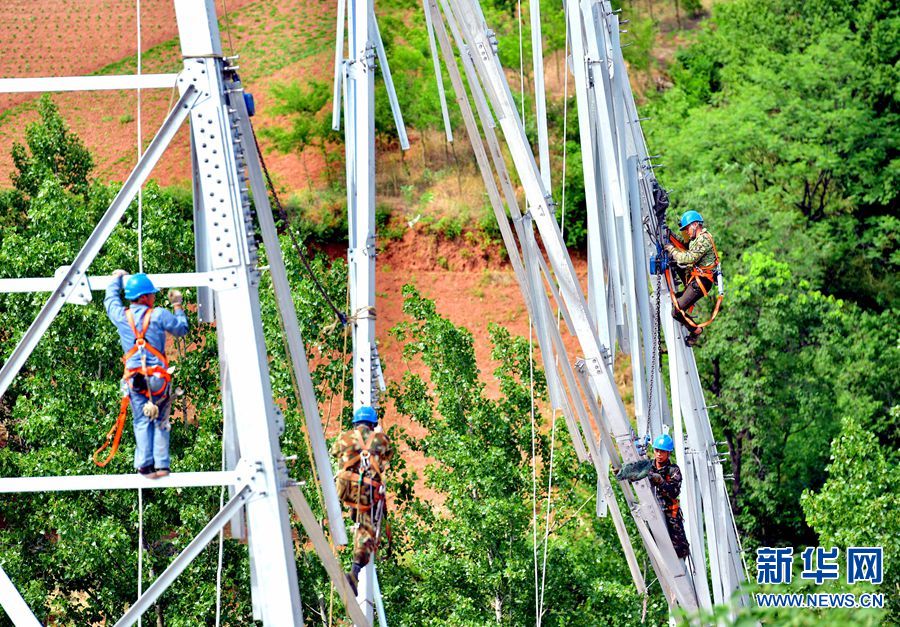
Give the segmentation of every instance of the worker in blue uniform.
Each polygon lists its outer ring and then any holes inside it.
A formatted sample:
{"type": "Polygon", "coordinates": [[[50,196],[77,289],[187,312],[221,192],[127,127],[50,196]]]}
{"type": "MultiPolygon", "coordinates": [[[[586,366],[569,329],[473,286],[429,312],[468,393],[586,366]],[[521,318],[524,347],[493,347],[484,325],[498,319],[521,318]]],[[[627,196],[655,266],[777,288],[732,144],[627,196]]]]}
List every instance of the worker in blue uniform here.
{"type": "Polygon", "coordinates": [[[171,373],[165,353],[166,333],[182,338],[188,331],[188,321],[183,306],[183,297],[176,289],[167,293],[174,312],[154,306],[157,289],[146,274],[140,273],[129,276],[123,286],[124,270],[116,270],[106,292],[104,304],[108,316],[118,331],[124,355],[123,393],[129,396],[136,444],[134,466],[140,474],[153,478],[169,475],[170,465],[169,449],[171,397],[170,393],[171,373]],[[120,295],[122,289],[131,306],[125,308],[120,295]]]}

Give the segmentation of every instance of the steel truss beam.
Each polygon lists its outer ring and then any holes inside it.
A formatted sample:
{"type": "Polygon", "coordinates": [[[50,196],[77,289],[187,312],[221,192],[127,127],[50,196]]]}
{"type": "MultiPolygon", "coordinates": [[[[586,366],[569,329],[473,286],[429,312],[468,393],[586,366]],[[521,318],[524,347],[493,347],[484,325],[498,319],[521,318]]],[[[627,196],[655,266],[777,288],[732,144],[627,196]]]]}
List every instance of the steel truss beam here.
{"type": "Polygon", "coordinates": [[[176,86],[177,74],[143,74],[141,75],[81,76],[65,77],[5,78],[0,78],[0,93],[66,92],[75,91],[92,91],[146,89],[170,89],[176,86]]]}
{"type": "Polygon", "coordinates": [[[17,589],[3,569],[0,566],[0,602],[8,617],[17,627],[40,627],[41,623],[37,619],[17,589]]]}
{"type": "MultiPolygon", "coordinates": [[[[148,275],[154,285],[159,288],[180,287],[202,287],[214,290],[234,288],[233,273],[226,270],[213,272],[152,274],[148,275]]],[[[34,278],[14,278],[0,279],[0,293],[26,293],[53,292],[59,285],[59,280],[54,277],[36,277],[34,278]]],[[[96,275],[94,276],[81,276],[80,283],[90,291],[105,291],[113,279],[108,275],[96,275]]],[[[62,267],[63,272],[67,271],[69,267],[62,267]]]]}
{"type": "MultiPolygon", "coordinates": [[[[603,401],[603,414],[594,418],[602,424],[601,432],[608,433],[623,462],[639,460],[630,424],[607,362],[611,351],[601,343],[561,236],[551,204],[517,113],[516,106],[497,58],[491,32],[487,30],[477,3],[461,0],[450,0],[447,14],[456,20],[466,44],[461,55],[468,55],[476,71],[480,89],[469,83],[476,102],[480,93],[484,93],[502,131],[523,187],[530,211],[529,215],[537,227],[564,305],[570,317],[585,357],[585,369],[590,385],[603,401]]],[[[676,557],[659,506],[647,480],[643,480],[622,488],[634,492],[634,504],[631,510],[670,603],[677,604],[690,612],[696,610],[698,601],[683,566],[676,557]]],[[[529,243],[527,234],[519,243],[526,261],[530,258],[533,262],[540,251],[529,243]]],[[[543,283],[538,291],[531,280],[530,297],[548,301],[543,283]]],[[[434,0],[429,3],[435,26],[441,18],[434,0]]],[[[457,89],[457,98],[460,102],[468,97],[465,91],[457,89]]],[[[546,371],[554,368],[545,355],[546,371]]],[[[594,437],[592,432],[583,434],[590,439],[594,437]]]]}
{"type": "MultiPolygon", "coordinates": [[[[108,286],[109,277],[88,277],[87,271],[182,122],[190,115],[196,248],[198,272],[152,276],[159,286],[192,285],[200,288],[203,321],[216,321],[222,381],[223,435],[228,470],[218,472],[177,473],[153,481],[134,475],[0,478],[0,492],[228,486],[232,498],[116,625],[132,625],[229,520],[236,535],[248,540],[254,617],[278,627],[303,624],[285,488],[290,485],[279,443],[285,424],[272,396],[258,292],[259,272],[254,233],[259,226],[266,244],[271,272],[308,424],[335,541],[346,542],[309,371],[264,186],[241,87],[235,71],[223,58],[213,0],[174,0],[185,69],[177,76],[180,99],[71,265],[61,268],[54,279],[18,279],[0,283],[8,291],[49,291],[53,293],[0,371],[0,394],[4,393],[65,302],[89,301],[91,290],[108,286]],[[254,188],[259,215],[251,212],[249,188],[254,188]],[[257,579],[265,571],[265,582],[257,579]]],[[[0,577],[0,601],[26,624],[30,614],[6,577],[0,577]]],[[[307,516],[303,523],[311,537],[325,537],[317,522],[307,516]]],[[[342,577],[334,581],[339,587],[344,584],[342,577]]]]}
{"type": "Polygon", "coordinates": [[[233,515],[248,499],[250,491],[249,487],[245,486],[216,514],[204,528],[170,564],[150,587],[144,592],[121,618],[116,622],[114,627],[126,627],[137,623],[140,618],[154,603],[171,584],[189,565],[219,532],[233,515]]]}
{"type": "MultiPolygon", "coordinates": [[[[433,23],[485,184],[528,309],[536,324],[538,341],[546,368],[552,406],[562,408],[578,452],[586,439],[591,459],[598,471],[598,512],[602,511],[600,498],[613,494],[606,475],[608,458],[615,467],[637,458],[630,423],[609,375],[615,341],[631,358],[638,434],[660,433],[672,421],[664,401],[667,394],[654,347],[658,335],[652,321],[646,263],[652,245],[644,237],[643,226],[656,231],[652,191],[652,170],[620,51],[619,23],[608,2],[595,0],[569,0],[567,7],[579,106],[587,192],[598,201],[590,204],[593,226],[589,240],[589,306],[585,306],[550,210],[552,206],[516,114],[517,108],[496,58],[495,43],[476,2],[469,0],[440,0],[447,24],[461,53],[469,90],[463,84],[435,0],[426,3],[427,21],[433,23]],[[587,358],[579,367],[581,390],[573,383],[561,338],[549,322],[547,288],[557,302],[569,328],[574,329],[587,358]],[[520,216],[515,195],[498,148],[491,111],[496,115],[522,183],[531,212],[520,216]],[[601,441],[597,444],[580,399],[584,392],[601,441]],[[499,179],[517,236],[510,232],[495,178],[499,179]],[[529,225],[536,223],[550,263],[546,263],[529,225]],[[477,128],[468,100],[470,90],[483,130],[477,128]],[[494,162],[491,169],[481,138],[482,132],[494,162]],[[646,398],[652,376],[654,396],[646,398]],[[555,372],[554,359],[558,360],[562,378],[555,372]],[[593,400],[599,396],[603,402],[603,410],[593,400]],[[580,419],[570,422],[567,410],[580,419]]],[[[682,345],[682,329],[669,318],[668,292],[660,294],[669,355],[676,447],[685,472],[684,507],[693,556],[687,566],[676,560],[656,503],[644,482],[621,487],[668,600],[688,610],[728,601],[746,577],[734,523],[692,353],[682,345]]],[[[638,589],[643,587],[624,528],[615,509],[614,520],[638,589]]]]}
{"type": "Polygon", "coordinates": [[[15,376],[20,370],[38,342],[70,296],[91,264],[146,180],[178,129],[190,113],[192,107],[200,95],[193,86],[188,86],[183,93],[120,190],[69,268],[57,283],[51,295],[36,318],[0,370],[0,396],[4,395],[15,376]]]}
{"type": "Polygon", "coordinates": [[[90,475],[0,478],[0,493],[25,493],[102,490],[183,488],[188,487],[233,486],[239,485],[244,474],[234,471],[173,473],[165,477],[150,479],[137,474],[119,475],[90,475]]]}

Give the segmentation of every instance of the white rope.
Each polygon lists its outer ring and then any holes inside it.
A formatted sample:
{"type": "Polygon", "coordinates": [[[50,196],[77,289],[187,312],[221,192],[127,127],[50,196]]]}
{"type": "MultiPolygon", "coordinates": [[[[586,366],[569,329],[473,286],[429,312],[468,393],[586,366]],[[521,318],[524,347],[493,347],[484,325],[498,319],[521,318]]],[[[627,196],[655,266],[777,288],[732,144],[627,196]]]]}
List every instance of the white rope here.
{"type": "Polygon", "coordinates": [[[538,552],[537,529],[538,522],[537,501],[536,447],[535,440],[536,434],[535,421],[534,384],[533,355],[533,326],[529,317],[529,360],[530,394],[531,405],[530,410],[531,434],[532,500],[533,557],[534,565],[535,604],[536,616],[536,625],[540,624],[539,598],[538,552]]]}
{"type": "MultiPolygon", "coordinates": [[[[534,388],[533,355],[533,321],[529,314],[529,339],[528,343],[529,353],[530,407],[531,440],[532,500],[532,523],[535,599],[536,625],[540,624],[538,564],[538,545],[537,534],[538,528],[537,484],[536,461],[536,434],[534,388]]],[[[519,46],[520,94],[521,119],[523,130],[525,126],[525,99],[523,33],[521,0],[517,0],[518,42],[519,46]]]]}
{"type": "Polygon", "coordinates": [[[520,71],[520,101],[523,130],[525,126],[525,96],[524,73],[523,31],[522,30],[522,19],[521,0],[517,0],[518,16],[519,59],[520,71]]]}
{"type": "MultiPolygon", "coordinates": [[[[138,488],[138,502],[139,510],[138,533],[139,544],[138,551],[138,571],[137,594],[137,598],[140,599],[143,593],[142,586],[143,558],[143,546],[144,542],[143,537],[143,507],[142,488],[138,488]]],[[[141,627],[142,623],[140,615],[138,618],[138,627],[141,627]]]]}
{"type": "MultiPolygon", "coordinates": [[[[138,571],[137,594],[138,599],[143,595],[142,581],[143,577],[143,546],[144,542],[143,531],[143,502],[142,489],[138,488],[139,523],[138,528],[139,545],[138,550],[138,571]]],[[[136,28],[137,50],[137,74],[140,78],[142,71],[141,5],[140,0],[136,0],[136,28]]],[[[142,189],[138,189],[138,264],[139,272],[143,272],[142,227],[142,189]]],[[[142,141],[141,130],[141,89],[137,88],[137,113],[136,117],[137,135],[137,158],[140,162],[142,141]]],[[[142,627],[142,618],[138,616],[138,627],[142,627]]]]}
{"type": "MultiPolygon", "coordinates": [[[[537,626],[541,624],[545,589],[548,542],[550,531],[550,518],[552,503],[552,490],[556,425],[556,412],[554,408],[552,416],[550,456],[545,530],[539,604],[537,626]]],[[[568,65],[567,61],[569,49],[568,16],[566,16],[565,50],[564,97],[562,174],[561,211],[560,225],[563,242],[565,242],[566,191],[568,114],[568,65]]],[[[561,329],[561,308],[557,308],[557,330],[561,329]]],[[[557,354],[556,361],[560,358],[557,354]]]]}
{"type": "MultiPolygon", "coordinates": [[[[143,262],[143,240],[142,236],[143,218],[142,195],[142,185],[138,191],[138,266],[139,272],[143,272],[144,267],[143,262]]],[[[137,158],[139,162],[142,155],[142,92],[139,86],[136,91],[137,97],[137,112],[136,116],[137,136],[137,158]]],[[[136,0],[137,26],[137,74],[139,78],[142,73],[142,47],[141,24],[141,0],[136,0]]]]}

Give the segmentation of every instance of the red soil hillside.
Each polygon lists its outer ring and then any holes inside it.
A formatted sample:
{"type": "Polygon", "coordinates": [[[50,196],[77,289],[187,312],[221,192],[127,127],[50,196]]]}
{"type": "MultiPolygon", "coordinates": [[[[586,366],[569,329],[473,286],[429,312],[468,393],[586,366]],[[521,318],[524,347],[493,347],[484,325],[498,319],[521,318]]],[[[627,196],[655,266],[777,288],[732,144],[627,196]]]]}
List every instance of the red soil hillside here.
{"type": "MultiPolygon", "coordinates": [[[[136,17],[134,0],[8,0],[0,4],[0,77],[15,77],[104,73],[136,73],[136,17]]],[[[227,0],[229,25],[226,29],[218,1],[224,48],[240,54],[241,77],[258,102],[257,126],[267,125],[268,86],[275,81],[329,77],[332,71],[331,46],[334,17],[333,4],[306,0],[227,0]]],[[[102,180],[123,180],[136,162],[136,135],[137,101],[135,92],[57,94],[52,97],[72,130],[81,137],[96,159],[96,174],[102,180]]],[[[173,72],[181,68],[172,0],[142,0],[143,72],[173,72]]],[[[37,118],[33,95],[0,95],[0,186],[8,186],[12,164],[9,152],[14,141],[23,141],[25,126],[37,118]]],[[[187,132],[182,128],[151,177],[165,185],[186,183],[190,176],[187,132]]],[[[175,93],[156,90],[142,93],[141,119],[144,144],[148,144],[170,108],[175,93]]],[[[297,156],[271,155],[273,169],[288,172],[284,178],[290,188],[306,186],[297,156]]]]}

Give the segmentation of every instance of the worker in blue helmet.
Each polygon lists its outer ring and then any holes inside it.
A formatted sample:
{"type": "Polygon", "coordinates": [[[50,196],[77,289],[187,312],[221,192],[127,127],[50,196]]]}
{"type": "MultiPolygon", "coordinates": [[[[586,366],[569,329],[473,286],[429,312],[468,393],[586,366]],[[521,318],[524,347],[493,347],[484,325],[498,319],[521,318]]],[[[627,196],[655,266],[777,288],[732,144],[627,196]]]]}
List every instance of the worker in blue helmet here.
{"type": "Polygon", "coordinates": [[[686,558],[689,554],[689,545],[684,528],[683,515],[680,509],[679,497],[682,480],[682,476],[679,466],[671,461],[671,454],[674,449],[673,439],[667,434],[660,434],[653,441],[654,459],[648,476],[664,514],[668,531],[678,558],[686,558]]]}
{"type": "Polygon", "coordinates": [[[138,273],[127,277],[125,270],[116,270],[106,291],[104,303],[107,314],[117,329],[124,354],[123,397],[120,413],[120,423],[124,422],[124,415],[130,403],[136,443],[134,465],[140,474],[152,478],[167,476],[170,471],[169,440],[170,431],[169,416],[171,408],[171,372],[165,352],[166,333],[182,338],[188,331],[188,321],[184,310],[182,294],[176,290],[170,290],[167,296],[174,312],[155,306],[157,289],[146,274],[138,273]],[[130,304],[126,309],[120,295],[122,291],[130,304]]]}
{"type": "Polygon", "coordinates": [[[393,453],[390,441],[379,426],[377,412],[373,407],[364,405],[356,409],[353,416],[353,428],[341,434],[332,446],[332,452],[339,460],[341,467],[336,479],[338,496],[349,510],[354,526],[354,545],[351,572],[346,576],[355,594],[360,572],[370,561],[376,552],[386,509],[386,495],[384,476],[393,453]]]}
{"type": "Polygon", "coordinates": [[[679,222],[680,234],[669,231],[666,248],[673,262],[684,289],[676,294],[677,307],[673,307],[672,316],[686,327],[690,332],[685,339],[687,346],[694,346],[703,331],[703,327],[697,325],[688,314],[696,303],[708,294],[716,281],[716,273],[719,267],[719,257],[712,235],[704,228],[704,220],[699,212],[691,210],[683,214],[679,222]]]}

